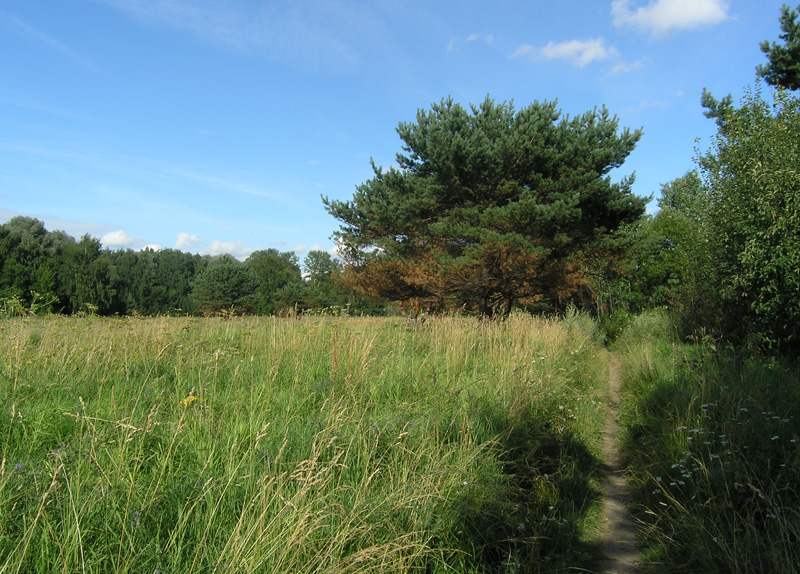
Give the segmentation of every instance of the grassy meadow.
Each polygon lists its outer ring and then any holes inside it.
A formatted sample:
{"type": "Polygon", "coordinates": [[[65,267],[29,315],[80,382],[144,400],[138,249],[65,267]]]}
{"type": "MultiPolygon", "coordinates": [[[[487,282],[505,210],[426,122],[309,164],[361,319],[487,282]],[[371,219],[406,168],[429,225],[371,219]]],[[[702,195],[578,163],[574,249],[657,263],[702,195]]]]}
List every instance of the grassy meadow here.
{"type": "Polygon", "coordinates": [[[645,551],[643,572],[764,573],[800,572],[800,377],[796,363],[771,359],[761,359],[717,347],[710,340],[699,344],[677,344],[670,333],[669,317],[661,312],[639,316],[617,344],[621,360],[623,393],[621,418],[626,429],[625,454],[633,500],[633,510],[640,522],[640,535],[645,551]]]}
{"type": "Polygon", "coordinates": [[[460,572],[556,572],[591,567],[597,555],[601,437],[607,394],[607,353],[599,343],[593,322],[579,314],[556,322],[519,314],[501,323],[454,317],[432,318],[418,328],[397,319],[304,317],[298,320],[271,318],[29,318],[4,321],[0,331],[0,572],[128,572],[132,573],[245,572],[460,572]]]}

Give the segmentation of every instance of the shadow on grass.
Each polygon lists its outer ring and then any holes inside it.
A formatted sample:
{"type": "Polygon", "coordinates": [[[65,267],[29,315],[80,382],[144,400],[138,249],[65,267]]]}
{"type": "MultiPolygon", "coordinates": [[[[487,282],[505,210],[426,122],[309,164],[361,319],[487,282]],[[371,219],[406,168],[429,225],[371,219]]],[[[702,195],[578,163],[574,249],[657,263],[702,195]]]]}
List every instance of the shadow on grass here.
{"type": "Polygon", "coordinates": [[[682,348],[689,358],[679,363],[673,376],[642,375],[636,403],[636,417],[629,421],[624,455],[634,478],[631,489],[634,513],[642,523],[643,540],[647,548],[647,560],[641,572],[733,572],[797,572],[800,554],[800,521],[797,484],[800,479],[797,444],[800,426],[794,415],[800,404],[797,365],[723,354],[702,357],[702,348],[682,348]]]}
{"type": "Polygon", "coordinates": [[[597,485],[602,463],[567,429],[558,427],[544,419],[541,413],[527,412],[515,416],[491,406],[484,406],[481,413],[488,425],[496,430],[501,439],[497,447],[500,472],[487,477],[479,484],[469,485],[457,502],[458,546],[470,559],[466,561],[470,572],[515,572],[519,573],[589,571],[596,565],[600,552],[599,543],[587,542],[584,530],[588,512],[598,505],[601,494],[597,485]]]}

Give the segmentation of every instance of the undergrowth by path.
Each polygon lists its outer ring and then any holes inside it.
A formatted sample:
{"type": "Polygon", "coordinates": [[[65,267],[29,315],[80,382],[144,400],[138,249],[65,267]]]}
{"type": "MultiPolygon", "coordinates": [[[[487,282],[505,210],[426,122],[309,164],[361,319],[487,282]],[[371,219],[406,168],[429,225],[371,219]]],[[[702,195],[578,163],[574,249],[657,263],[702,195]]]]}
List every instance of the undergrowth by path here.
{"type": "Polygon", "coordinates": [[[617,344],[622,361],[623,391],[623,420],[627,434],[625,453],[635,503],[634,510],[642,524],[641,536],[646,548],[647,572],[747,573],[751,572],[796,573],[800,560],[800,370],[795,363],[753,358],[706,344],[682,344],[674,342],[666,315],[655,313],[638,317],[617,344]]]}

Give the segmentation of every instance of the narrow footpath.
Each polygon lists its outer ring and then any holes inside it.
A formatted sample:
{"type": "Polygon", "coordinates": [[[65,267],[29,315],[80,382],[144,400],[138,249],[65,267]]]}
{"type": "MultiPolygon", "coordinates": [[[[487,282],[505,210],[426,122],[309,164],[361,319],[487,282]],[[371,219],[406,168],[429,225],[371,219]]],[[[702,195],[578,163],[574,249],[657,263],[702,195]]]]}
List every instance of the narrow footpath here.
{"type": "Polygon", "coordinates": [[[602,548],[606,558],[600,563],[598,572],[604,574],[630,574],[636,572],[636,566],[639,561],[640,553],[636,539],[636,531],[633,518],[627,509],[628,490],[621,459],[618,435],[617,417],[620,397],[617,356],[611,353],[609,366],[610,402],[603,433],[603,458],[606,477],[603,486],[603,511],[604,533],[602,539],[602,548]]]}

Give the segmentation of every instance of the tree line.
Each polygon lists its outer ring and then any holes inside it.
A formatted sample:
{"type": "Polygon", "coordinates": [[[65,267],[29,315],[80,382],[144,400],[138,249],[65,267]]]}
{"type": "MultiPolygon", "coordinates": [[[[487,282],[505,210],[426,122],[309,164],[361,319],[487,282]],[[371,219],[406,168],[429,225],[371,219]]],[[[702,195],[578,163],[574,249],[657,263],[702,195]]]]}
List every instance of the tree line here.
{"type": "Polygon", "coordinates": [[[700,102],[718,130],[708,150],[698,150],[695,165],[684,175],[662,186],[655,216],[644,214],[648,199],[632,194],[633,174],[614,182],[610,174],[622,166],[643,133],[625,128],[604,106],[574,117],[564,116],[554,102],[536,102],[521,109],[488,98],[467,108],[447,98],[418,113],[415,122],[400,123],[397,130],[403,146],[395,168],[373,166],[374,174],[346,201],[322,198],[327,211],[340,223],[336,238],[342,258],[312,251],[301,266],[296,255],[271,249],[255,252],[243,263],[229,256],[207,257],[174,251],[108,251],[88,235],[77,241],[61,232],[47,232],[39,221],[18,217],[0,226],[0,299],[6,305],[71,313],[127,314],[204,313],[277,313],[349,306],[358,313],[381,313],[392,300],[415,320],[422,311],[460,310],[488,317],[504,317],[515,308],[556,314],[571,306],[592,311],[613,331],[614,322],[651,307],[668,307],[683,334],[722,336],[762,348],[791,351],[800,348],[800,123],[800,39],[797,11],[782,7],[780,43],[761,43],[768,64],[757,67],[757,81],[736,106],[731,95],[719,100],[705,91],[700,102]]]}
{"type": "Polygon", "coordinates": [[[255,251],[243,263],[230,255],[202,256],[172,249],[135,251],[103,249],[98,239],[85,235],[79,241],[61,231],[47,231],[42,221],[20,215],[0,225],[0,310],[6,315],[56,313],[71,314],[127,315],[209,314],[226,313],[276,314],[308,311],[325,312],[381,313],[382,305],[371,302],[336,281],[340,263],[325,251],[311,251],[301,265],[296,254],[272,249],[255,251]]]}

